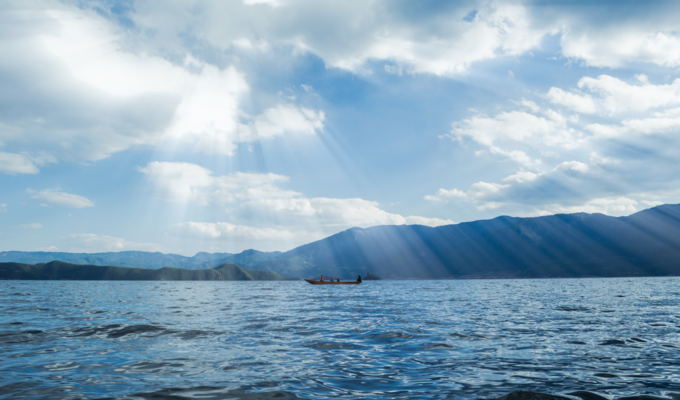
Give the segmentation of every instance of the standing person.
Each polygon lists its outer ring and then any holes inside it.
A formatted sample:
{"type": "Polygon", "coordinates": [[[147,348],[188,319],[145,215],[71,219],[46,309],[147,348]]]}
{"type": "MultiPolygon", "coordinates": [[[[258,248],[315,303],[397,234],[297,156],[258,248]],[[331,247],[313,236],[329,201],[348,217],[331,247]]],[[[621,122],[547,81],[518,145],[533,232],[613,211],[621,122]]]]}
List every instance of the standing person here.
{"type": "Polygon", "coordinates": [[[362,279],[360,275],[358,275],[357,282],[361,283],[362,281],[362,279]]]}
{"type": "Polygon", "coordinates": [[[323,275],[321,275],[320,280],[322,283],[324,280],[323,275]]]}

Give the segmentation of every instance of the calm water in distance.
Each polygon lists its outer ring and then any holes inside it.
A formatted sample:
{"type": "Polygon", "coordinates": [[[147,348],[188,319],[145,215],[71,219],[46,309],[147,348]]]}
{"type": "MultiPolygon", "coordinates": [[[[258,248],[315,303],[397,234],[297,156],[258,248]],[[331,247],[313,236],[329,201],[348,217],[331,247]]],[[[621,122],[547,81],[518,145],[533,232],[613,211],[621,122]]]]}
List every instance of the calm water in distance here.
{"type": "Polygon", "coordinates": [[[680,278],[624,278],[604,279],[408,281],[371,281],[351,286],[314,286],[304,282],[156,282],[0,281],[0,398],[111,398],[282,399],[495,398],[519,389],[558,394],[587,390],[609,398],[646,394],[673,398],[680,390],[680,278]]]}

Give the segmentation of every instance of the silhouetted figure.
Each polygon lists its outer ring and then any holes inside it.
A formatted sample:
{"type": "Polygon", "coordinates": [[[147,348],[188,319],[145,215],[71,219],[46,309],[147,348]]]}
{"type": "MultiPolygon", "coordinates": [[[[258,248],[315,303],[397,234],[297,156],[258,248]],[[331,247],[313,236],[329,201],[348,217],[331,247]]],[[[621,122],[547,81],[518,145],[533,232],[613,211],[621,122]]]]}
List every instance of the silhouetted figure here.
{"type": "Polygon", "coordinates": [[[362,279],[360,275],[358,275],[357,282],[361,283],[362,281],[362,279]]]}
{"type": "Polygon", "coordinates": [[[323,275],[321,275],[320,280],[322,283],[324,280],[323,275]]]}

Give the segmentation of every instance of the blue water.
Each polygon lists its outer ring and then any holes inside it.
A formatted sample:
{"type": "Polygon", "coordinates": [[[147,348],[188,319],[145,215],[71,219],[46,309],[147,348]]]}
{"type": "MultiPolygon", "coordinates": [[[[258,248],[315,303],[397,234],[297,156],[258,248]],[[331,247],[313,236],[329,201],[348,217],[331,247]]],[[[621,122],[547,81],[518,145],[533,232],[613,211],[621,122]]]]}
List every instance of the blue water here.
{"type": "Polygon", "coordinates": [[[519,389],[555,394],[589,391],[610,398],[648,394],[673,398],[680,390],[680,278],[613,279],[418,281],[372,281],[353,286],[315,286],[302,282],[92,282],[70,281],[0,281],[0,398],[183,398],[212,399],[439,398],[469,399],[498,397],[519,389]]]}

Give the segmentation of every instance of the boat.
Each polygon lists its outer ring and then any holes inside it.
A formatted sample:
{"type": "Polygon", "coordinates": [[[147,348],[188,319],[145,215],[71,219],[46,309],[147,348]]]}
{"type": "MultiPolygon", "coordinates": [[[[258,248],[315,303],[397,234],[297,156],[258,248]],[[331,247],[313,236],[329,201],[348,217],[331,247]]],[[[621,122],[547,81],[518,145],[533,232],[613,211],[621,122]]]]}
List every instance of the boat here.
{"type": "Polygon", "coordinates": [[[306,281],[311,284],[318,285],[352,285],[359,284],[362,282],[354,281],[335,282],[325,281],[320,281],[309,279],[303,279],[306,281]]]}

